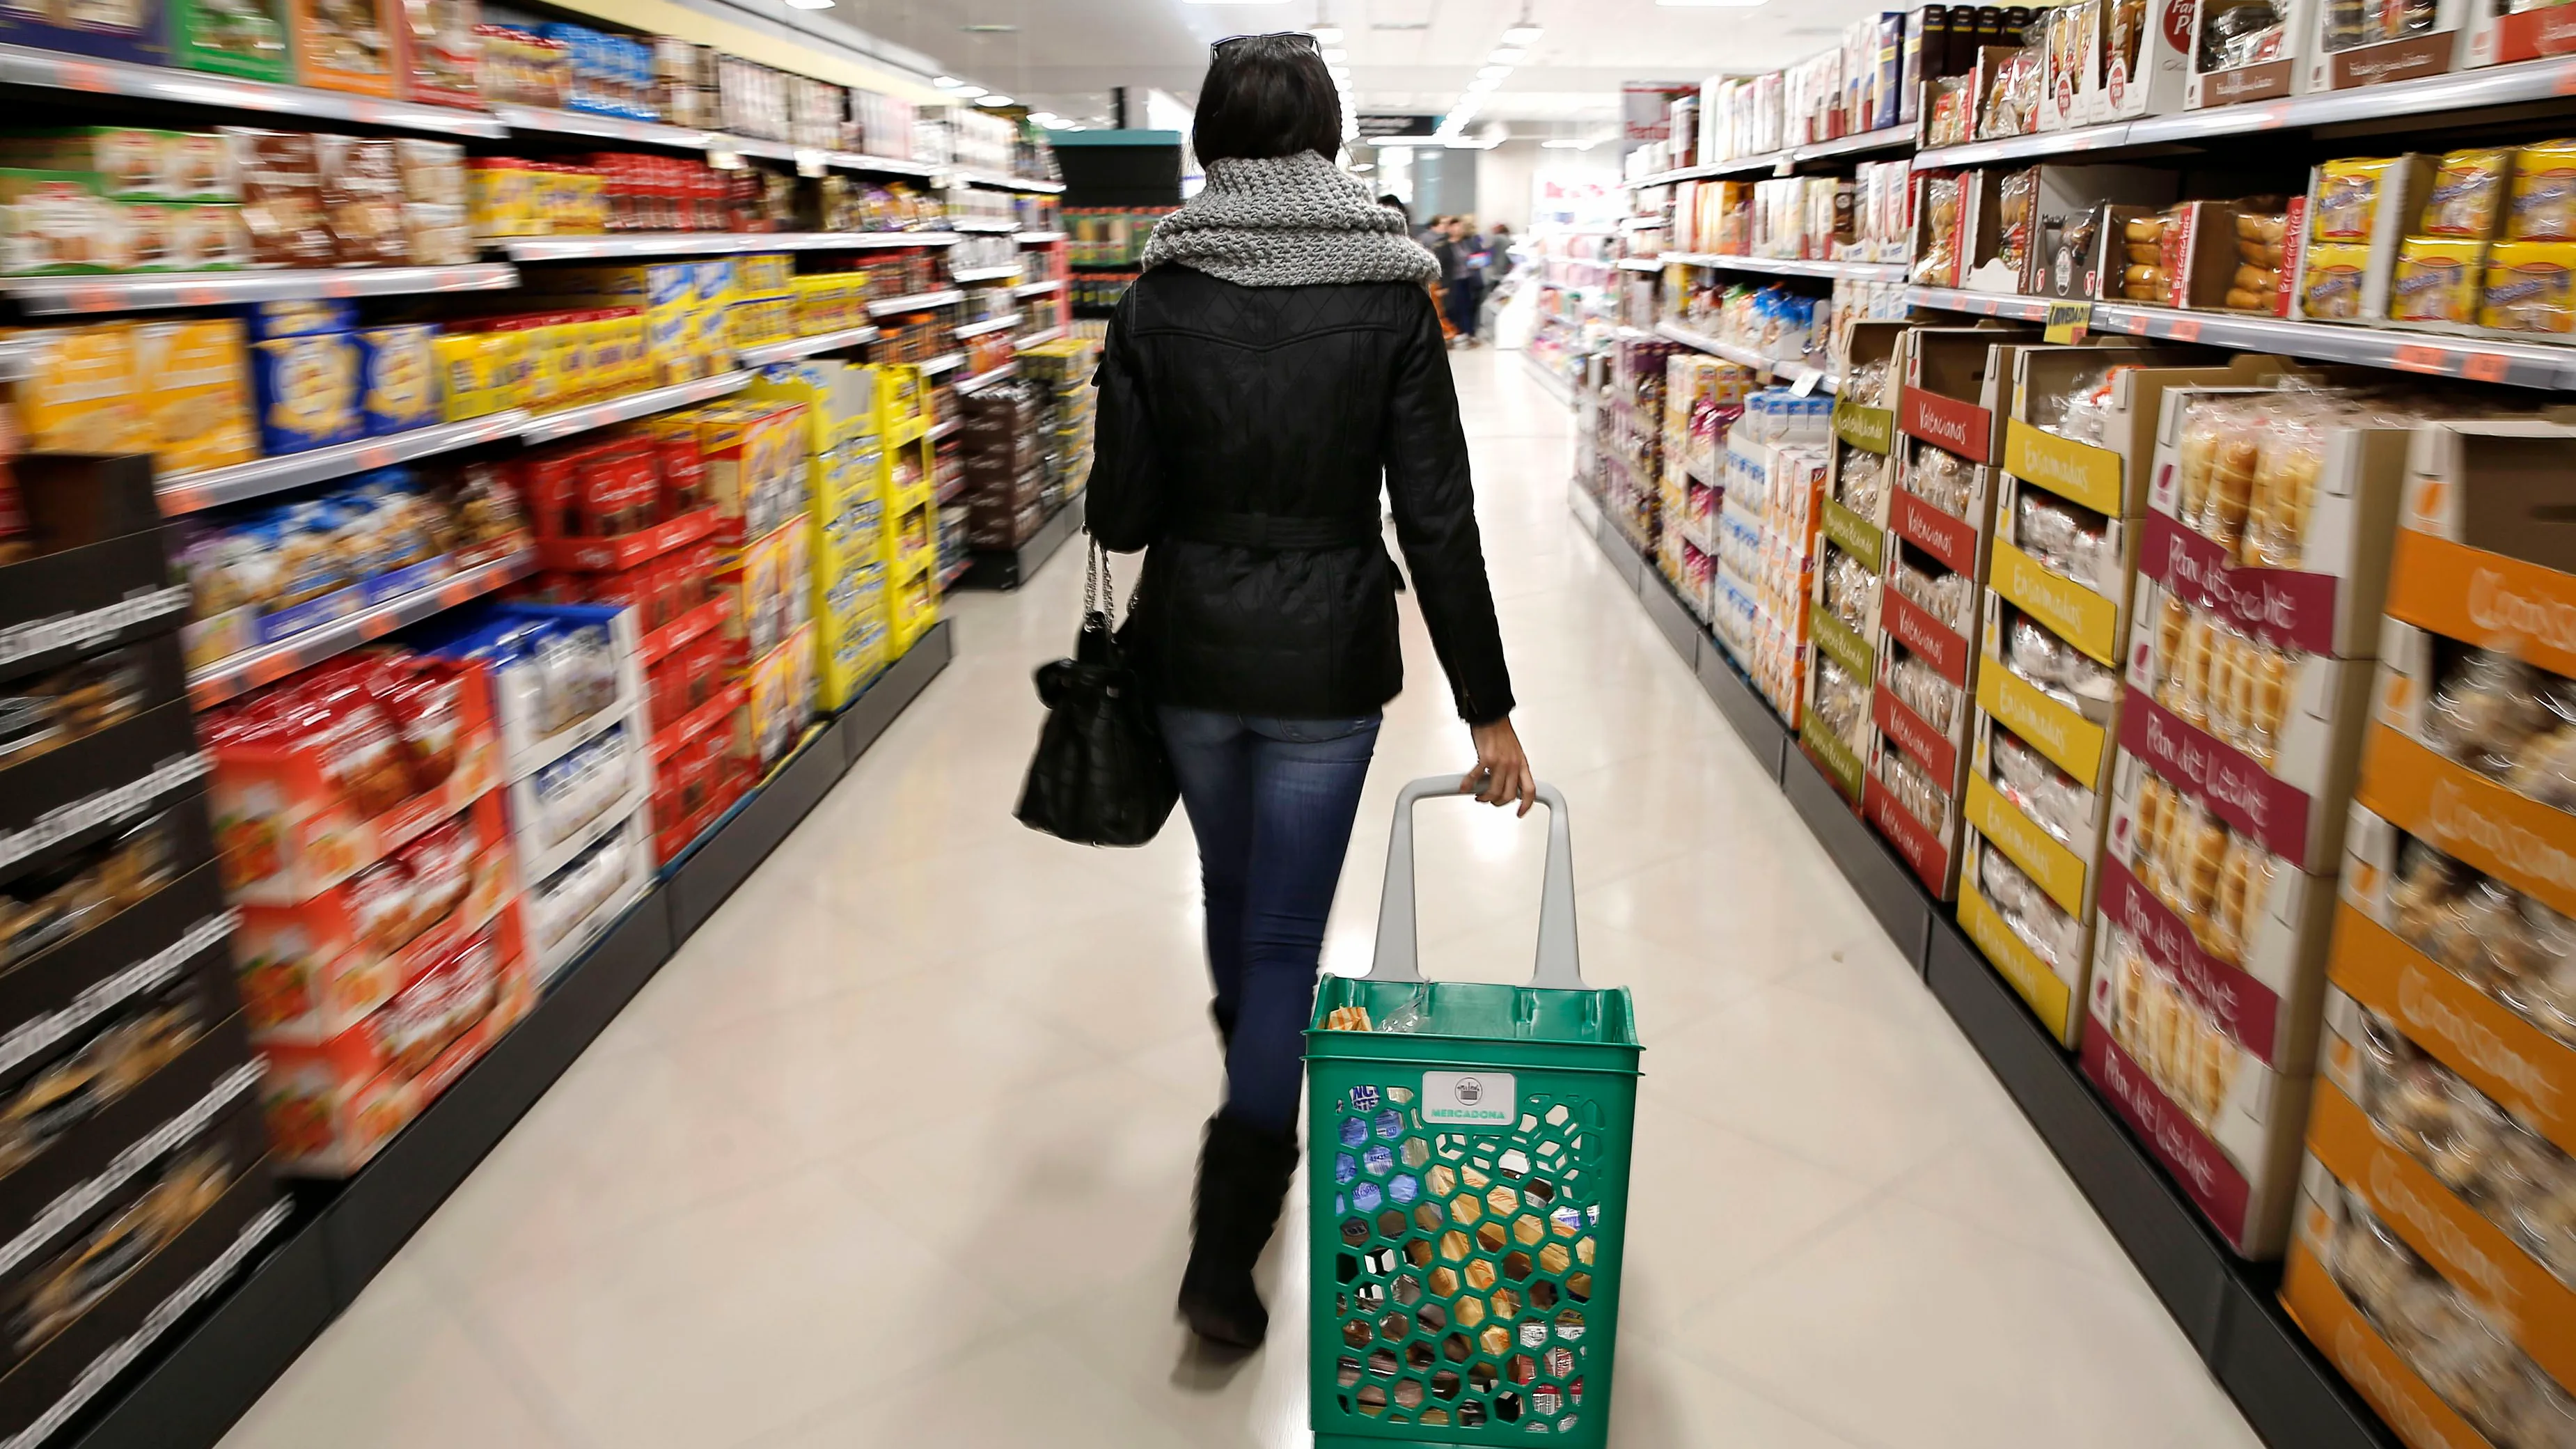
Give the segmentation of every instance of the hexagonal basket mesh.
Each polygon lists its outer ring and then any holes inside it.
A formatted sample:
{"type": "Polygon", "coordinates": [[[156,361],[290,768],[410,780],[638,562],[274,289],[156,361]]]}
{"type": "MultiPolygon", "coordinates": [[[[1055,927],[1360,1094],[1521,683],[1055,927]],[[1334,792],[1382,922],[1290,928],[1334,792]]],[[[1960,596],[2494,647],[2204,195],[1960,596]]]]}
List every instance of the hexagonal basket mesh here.
{"type": "MultiPolygon", "coordinates": [[[[1638,1057],[1622,992],[1558,992],[1546,996],[1617,997],[1614,1011],[1590,1013],[1614,1040],[1467,1039],[1430,1032],[1309,1031],[1313,1294],[1312,1420],[1318,1446],[1375,1442],[1481,1445],[1545,1438],[1562,1446],[1605,1443],[1638,1057]],[[1509,1106],[1486,1099],[1475,1123],[1455,1122],[1460,1081],[1472,1092],[1512,1084],[1509,1106]]],[[[1530,993],[1534,988],[1407,987],[1418,1010],[1426,994],[1473,990],[1530,993]]],[[[1328,983],[1321,994],[1363,998],[1384,983],[1328,983]]]]}

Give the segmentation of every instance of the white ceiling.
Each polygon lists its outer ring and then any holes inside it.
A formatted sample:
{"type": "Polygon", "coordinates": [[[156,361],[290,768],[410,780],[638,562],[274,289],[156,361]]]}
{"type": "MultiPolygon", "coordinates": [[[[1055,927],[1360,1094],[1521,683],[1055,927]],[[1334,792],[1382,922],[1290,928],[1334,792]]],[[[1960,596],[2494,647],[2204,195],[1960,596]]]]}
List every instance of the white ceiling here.
{"type": "MultiPolygon", "coordinates": [[[[1210,42],[1228,35],[1334,24],[1344,29],[1358,107],[1361,111],[1438,114],[1449,108],[1524,10],[1523,0],[1270,0],[1266,3],[1189,4],[1187,0],[841,0],[826,14],[935,58],[958,77],[1077,119],[1106,119],[1112,86],[1155,87],[1193,102],[1210,42]]],[[[1654,0],[1527,0],[1526,10],[1545,35],[1480,111],[1485,118],[1534,123],[1523,130],[1594,130],[1616,118],[1619,85],[1630,80],[1684,80],[1773,69],[1834,44],[1846,23],[1893,6],[1882,0],[1771,0],[1755,8],[1657,4],[1654,0]]]]}

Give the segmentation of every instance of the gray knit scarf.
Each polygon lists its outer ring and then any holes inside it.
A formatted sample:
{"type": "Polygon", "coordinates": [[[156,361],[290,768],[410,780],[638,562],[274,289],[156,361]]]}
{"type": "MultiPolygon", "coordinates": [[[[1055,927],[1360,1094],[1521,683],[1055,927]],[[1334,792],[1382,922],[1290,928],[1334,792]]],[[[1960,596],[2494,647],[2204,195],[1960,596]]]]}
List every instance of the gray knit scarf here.
{"type": "Polygon", "coordinates": [[[1408,235],[1401,213],[1378,204],[1363,181],[1314,151],[1303,151],[1282,158],[1220,159],[1208,165],[1205,189],[1157,226],[1142,255],[1143,268],[1180,264],[1240,285],[1266,287],[1385,281],[1428,283],[1441,275],[1436,258],[1408,235]]]}

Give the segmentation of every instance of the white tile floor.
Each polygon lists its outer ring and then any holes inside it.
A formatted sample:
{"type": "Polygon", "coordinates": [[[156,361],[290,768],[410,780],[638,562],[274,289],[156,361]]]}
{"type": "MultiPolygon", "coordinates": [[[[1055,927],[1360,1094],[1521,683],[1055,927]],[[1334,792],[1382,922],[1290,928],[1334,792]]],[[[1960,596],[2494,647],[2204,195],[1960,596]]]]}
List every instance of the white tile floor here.
{"type": "MultiPolygon", "coordinates": [[[[1069,644],[1082,568],[1070,549],[1026,592],[959,604],[960,658],[787,843],[679,954],[225,1443],[235,1449],[621,1449],[844,1446],[1286,1446],[1305,1443],[1304,1214],[1293,1207],[1265,1270],[1281,1334],[1246,1362],[1205,1359],[1171,1318],[1197,1126],[1216,1098],[1189,838],[1180,820],[1142,852],[1090,852],[1029,834],[1008,813],[1039,718],[1027,672],[1069,644]]],[[[1572,802],[1586,971],[1636,992],[1646,1051],[1614,1436],[1623,1446],[1824,1449],[1915,1446],[2253,1446],[2254,1438],[2063,1174],[1566,514],[1567,413],[1504,354],[1457,356],[1492,565],[1531,758],[1572,802]]],[[[1421,930],[1429,970],[1500,980],[1526,970],[1534,932],[1541,825],[1463,806],[1425,807],[1421,930]]],[[[1364,969],[1395,785],[1469,760],[1425,641],[1407,615],[1414,687],[1391,708],[1327,950],[1329,966],[1364,969]]]]}

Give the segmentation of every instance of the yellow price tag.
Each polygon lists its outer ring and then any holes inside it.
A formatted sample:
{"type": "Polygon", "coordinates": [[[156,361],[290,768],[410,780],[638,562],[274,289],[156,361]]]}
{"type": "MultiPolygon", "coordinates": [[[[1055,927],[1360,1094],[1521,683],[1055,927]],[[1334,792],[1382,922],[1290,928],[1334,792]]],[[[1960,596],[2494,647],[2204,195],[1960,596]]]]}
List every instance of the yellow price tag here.
{"type": "Polygon", "coordinates": [[[2092,313],[2092,303],[2088,301],[2054,301],[2049,303],[2045,317],[2044,341],[2054,344],[2073,344],[2081,341],[2088,332],[2092,313]]]}

